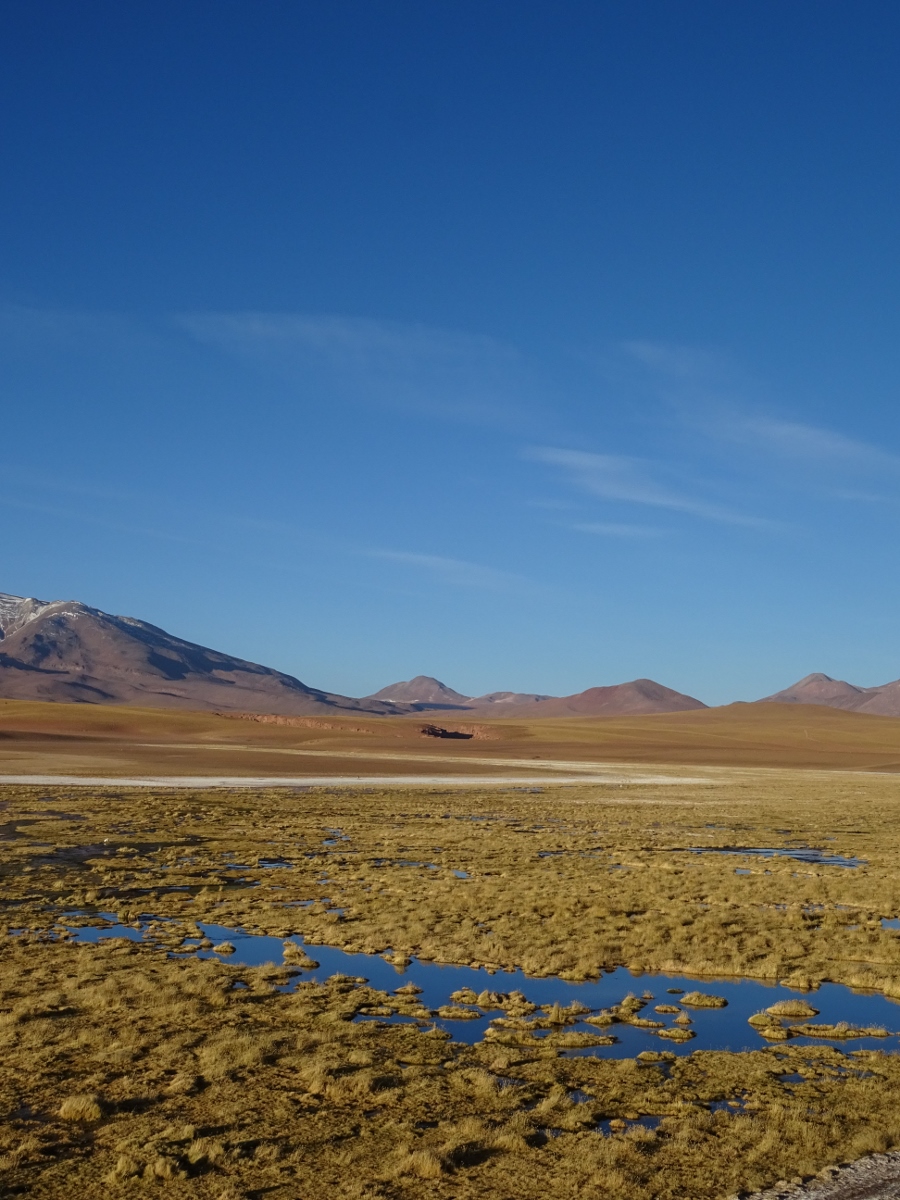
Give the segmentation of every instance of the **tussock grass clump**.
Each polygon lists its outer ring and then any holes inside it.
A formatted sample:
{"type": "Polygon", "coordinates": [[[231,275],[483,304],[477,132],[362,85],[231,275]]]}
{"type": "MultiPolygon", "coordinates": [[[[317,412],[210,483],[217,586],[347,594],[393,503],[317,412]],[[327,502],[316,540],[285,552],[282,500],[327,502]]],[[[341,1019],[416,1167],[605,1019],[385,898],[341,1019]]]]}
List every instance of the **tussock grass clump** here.
{"type": "Polygon", "coordinates": [[[99,1097],[95,1094],[79,1094],[68,1097],[59,1107],[59,1116],[66,1121],[80,1121],[91,1122],[100,1120],[103,1115],[103,1111],[99,1097]]]}
{"type": "Polygon", "coordinates": [[[208,1163],[215,1164],[223,1160],[226,1154],[225,1148],[221,1141],[208,1137],[201,1137],[192,1140],[186,1151],[186,1157],[188,1162],[193,1165],[208,1163]]]}
{"type": "Polygon", "coordinates": [[[552,1033],[541,1039],[539,1044],[567,1048],[585,1048],[593,1046],[609,1046],[617,1043],[618,1039],[611,1035],[602,1035],[576,1031],[563,1031],[552,1033]]]}
{"type": "Polygon", "coordinates": [[[599,1013],[586,1017],[584,1022],[601,1027],[607,1027],[615,1023],[618,1018],[613,1013],[608,1010],[601,1010],[599,1013]]]}
{"type": "Polygon", "coordinates": [[[450,998],[454,1003],[474,1005],[478,1003],[478,994],[471,988],[466,987],[452,992],[450,998]]]}
{"type": "Polygon", "coordinates": [[[486,1009],[494,1009],[503,1007],[506,997],[498,993],[485,989],[477,997],[476,1002],[479,1007],[486,1009]]]}
{"type": "Polygon", "coordinates": [[[793,1032],[790,1027],[786,1028],[776,1022],[767,1026],[757,1027],[757,1032],[764,1038],[770,1041],[784,1041],[788,1040],[793,1036],[793,1032]]]}
{"type": "Polygon", "coordinates": [[[815,1008],[803,999],[789,999],[776,1002],[764,1011],[773,1016],[791,1018],[806,1018],[818,1015],[819,1010],[815,1008]]]}
{"type": "Polygon", "coordinates": [[[230,955],[236,953],[236,948],[231,942],[223,941],[213,947],[214,952],[221,955],[230,955]]]}
{"type": "MultiPolygon", "coordinates": [[[[304,970],[315,970],[320,966],[319,962],[309,956],[301,945],[287,939],[283,946],[283,955],[286,963],[304,970]]],[[[217,950],[221,953],[234,953],[234,947],[229,951],[217,950]]],[[[228,946],[232,943],[223,943],[228,946]]]]}
{"type": "Polygon", "coordinates": [[[780,1024],[780,1022],[774,1021],[771,1014],[771,1009],[767,1009],[753,1014],[748,1018],[748,1023],[752,1026],[761,1028],[770,1026],[774,1024],[780,1024]]]}
{"type": "Polygon", "coordinates": [[[141,1164],[129,1154],[121,1154],[118,1158],[114,1167],[107,1178],[109,1183],[113,1183],[123,1179],[133,1178],[139,1174],[141,1170],[141,1164]]]}
{"type": "Polygon", "coordinates": [[[406,1151],[397,1156],[392,1164],[391,1174],[395,1177],[410,1175],[424,1179],[437,1179],[443,1174],[444,1165],[441,1159],[433,1150],[427,1150],[406,1151]]]}
{"type": "Polygon", "coordinates": [[[805,1024],[792,1027],[792,1032],[796,1035],[817,1038],[840,1039],[848,1039],[866,1037],[884,1038],[888,1036],[888,1031],[882,1026],[859,1027],[845,1021],[841,1021],[834,1024],[805,1024]]]}
{"type": "Polygon", "coordinates": [[[467,1020],[480,1019],[482,1014],[474,1009],[464,1007],[457,1005],[444,1005],[437,1008],[437,1013],[441,1018],[451,1020],[467,1020]]]}
{"type": "Polygon", "coordinates": [[[682,995],[681,1000],[682,1004],[698,1008],[722,1008],[728,1005],[727,999],[716,995],[697,991],[693,991],[682,995]]]}
{"type": "Polygon", "coordinates": [[[543,1006],[542,1011],[546,1014],[546,1018],[539,1018],[536,1023],[537,1027],[558,1026],[574,1023],[583,1013],[589,1013],[590,1009],[576,1001],[566,1007],[562,1005],[557,1001],[552,1004],[543,1006]]]}
{"type": "Polygon", "coordinates": [[[274,1039],[270,1034],[258,1034],[252,1031],[242,1032],[227,1030],[213,1035],[207,1039],[197,1056],[197,1061],[203,1076],[208,1079],[221,1079],[260,1065],[272,1051],[274,1039]]]}
{"type": "Polygon", "coordinates": [[[623,998],[618,1007],[624,1012],[636,1012],[646,1006],[646,1000],[638,997],[631,992],[623,998]]]}

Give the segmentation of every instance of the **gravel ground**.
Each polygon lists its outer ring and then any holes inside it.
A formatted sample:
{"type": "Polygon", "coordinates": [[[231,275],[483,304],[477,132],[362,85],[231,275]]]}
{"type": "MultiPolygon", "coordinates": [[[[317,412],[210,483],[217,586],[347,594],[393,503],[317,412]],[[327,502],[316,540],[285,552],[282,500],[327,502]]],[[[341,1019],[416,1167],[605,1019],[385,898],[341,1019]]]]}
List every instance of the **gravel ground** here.
{"type": "Polygon", "coordinates": [[[900,1200],[900,1151],[886,1154],[872,1155],[848,1166],[823,1172],[823,1176],[801,1185],[793,1186],[785,1181],[781,1186],[748,1196],[746,1200],[811,1200],[900,1200]]]}

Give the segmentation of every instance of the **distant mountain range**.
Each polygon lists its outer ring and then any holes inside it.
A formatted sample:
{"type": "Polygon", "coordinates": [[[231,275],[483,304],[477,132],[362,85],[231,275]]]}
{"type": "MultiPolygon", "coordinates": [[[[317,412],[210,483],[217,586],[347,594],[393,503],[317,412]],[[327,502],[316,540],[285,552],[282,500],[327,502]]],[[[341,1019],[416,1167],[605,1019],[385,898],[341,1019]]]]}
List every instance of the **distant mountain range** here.
{"type": "Polygon", "coordinates": [[[518,705],[554,699],[550,696],[529,693],[495,692],[475,698],[462,695],[433,677],[420,675],[409,681],[397,683],[384,688],[367,698],[392,703],[425,703],[448,707],[484,707],[494,705],[518,705]]]}
{"type": "MultiPolygon", "coordinates": [[[[314,688],[285,673],[180,639],[153,625],[131,617],[115,616],[74,601],[43,601],[0,593],[0,694],[1,698],[103,704],[124,704],[233,712],[303,715],[330,713],[404,715],[437,711],[477,718],[501,717],[619,716],[674,712],[707,708],[701,701],[647,679],[590,689],[567,697],[499,691],[476,697],[465,696],[429,675],[387,686],[371,696],[356,699],[314,688]]],[[[880,715],[900,716],[900,680],[867,689],[815,673],[760,702],[815,704],[880,715]]]]}
{"type": "Polygon", "coordinates": [[[700,701],[647,679],[603,687],[595,687],[574,695],[559,697],[531,693],[495,692],[477,697],[465,697],[431,676],[418,676],[411,680],[391,685],[374,694],[370,699],[409,704],[426,702],[464,710],[468,713],[485,717],[496,717],[510,715],[526,715],[530,718],[582,715],[586,716],[643,714],[683,711],[708,707],[700,701]]]}

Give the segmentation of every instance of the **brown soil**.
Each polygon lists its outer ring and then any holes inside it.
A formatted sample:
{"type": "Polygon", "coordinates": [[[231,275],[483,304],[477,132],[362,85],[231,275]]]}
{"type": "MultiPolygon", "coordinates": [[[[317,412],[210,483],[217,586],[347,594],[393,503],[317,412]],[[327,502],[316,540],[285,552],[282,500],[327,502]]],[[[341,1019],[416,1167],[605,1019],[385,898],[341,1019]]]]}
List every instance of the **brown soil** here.
{"type": "Polygon", "coordinates": [[[293,718],[288,725],[267,720],[237,720],[214,713],[111,706],[0,700],[0,774],[125,775],[365,775],[417,775],[433,772],[432,762],[441,762],[440,774],[509,774],[512,767],[538,769],[554,764],[669,764],[677,766],[782,767],[900,771],[900,720],[842,711],[817,706],[739,704],[716,709],[632,717],[481,721],[476,738],[436,740],[421,737],[421,718],[334,716],[327,719],[293,718]],[[483,741],[491,740],[489,759],[483,741]]]}

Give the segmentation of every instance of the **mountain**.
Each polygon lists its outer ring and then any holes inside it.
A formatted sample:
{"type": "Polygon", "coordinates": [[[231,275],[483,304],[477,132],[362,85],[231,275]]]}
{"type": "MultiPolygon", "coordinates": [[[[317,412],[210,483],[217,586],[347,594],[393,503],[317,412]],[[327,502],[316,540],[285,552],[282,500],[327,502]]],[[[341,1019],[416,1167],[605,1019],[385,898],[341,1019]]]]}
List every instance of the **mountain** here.
{"type": "MultiPolygon", "coordinates": [[[[474,698],[457,692],[434,677],[420,675],[410,680],[389,685],[365,699],[449,708],[470,708],[496,705],[509,707],[551,698],[544,695],[501,691],[474,698]]],[[[492,715],[503,715],[498,711],[492,715]]]]}
{"type": "Polygon", "coordinates": [[[769,702],[822,705],[849,711],[863,712],[875,715],[900,716],[900,680],[867,688],[857,686],[844,681],[834,679],[822,673],[815,673],[807,676],[785,689],[762,699],[759,703],[769,702]]]}
{"type": "MultiPolygon", "coordinates": [[[[497,706],[501,709],[505,706],[526,706],[536,702],[554,698],[544,694],[520,693],[505,691],[498,691],[481,696],[470,701],[470,706],[474,707],[489,706],[497,706]]],[[[503,711],[497,711],[493,715],[502,717],[503,711]]]]}
{"type": "Polygon", "coordinates": [[[398,703],[415,703],[445,707],[461,707],[467,705],[472,699],[455,691],[434,677],[419,675],[408,681],[395,683],[384,688],[365,699],[398,703]]]}
{"type": "Polygon", "coordinates": [[[361,701],[311,688],[292,676],[180,639],[151,624],[129,617],[115,616],[77,602],[50,602],[0,594],[0,696],[6,698],[303,715],[330,712],[396,713],[399,707],[372,701],[361,701]]]}
{"type": "Polygon", "coordinates": [[[404,715],[443,709],[451,713],[489,717],[609,716],[680,711],[707,707],[698,701],[647,679],[596,689],[565,697],[499,691],[475,698],[462,695],[433,677],[423,676],[387,687],[371,696],[355,699],[314,688],[289,675],[179,638],[156,626],[131,617],[113,615],[75,601],[45,601],[0,593],[0,698],[78,703],[119,704],[279,715],[311,715],[337,712],[404,715]]]}
{"type": "Polygon", "coordinates": [[[418,676],[412,680],[388,686],[367,699],[373,699],[457,708],[484,717],[526,716],[530,718],[577,715],[588,716],[607,716],[681,711],[706,708],[702,702],[646,679],[604,687],[595,687],[571,696],[557,697],[531,693],[495,692],[473,698],[462,695],[433,677],[418,676]]]}
{"type": "MultiPolygon", "coordinates": [[[[676,712],[707,708],[701,701],[647,679],[639,679],[627,683],[601,687],[594,687],[573,695],[562,697],[542,697],[511,705],[502,715],[526,716],[530,719],[569,716],[618,716],[676,712]]],[[[469,707],[480,716],[501,715],[487,707],[481,708],[477,700],[469,707]]]]}

